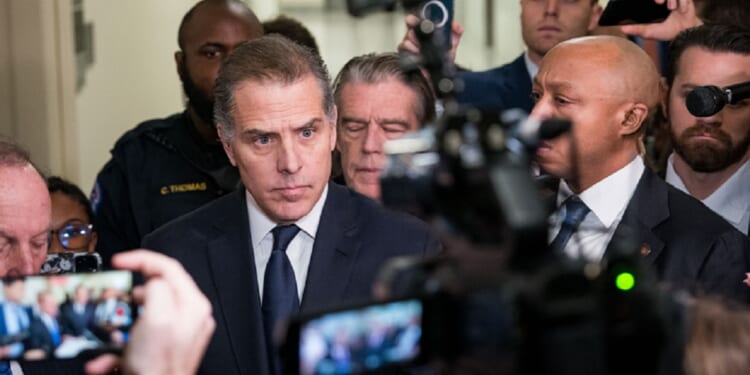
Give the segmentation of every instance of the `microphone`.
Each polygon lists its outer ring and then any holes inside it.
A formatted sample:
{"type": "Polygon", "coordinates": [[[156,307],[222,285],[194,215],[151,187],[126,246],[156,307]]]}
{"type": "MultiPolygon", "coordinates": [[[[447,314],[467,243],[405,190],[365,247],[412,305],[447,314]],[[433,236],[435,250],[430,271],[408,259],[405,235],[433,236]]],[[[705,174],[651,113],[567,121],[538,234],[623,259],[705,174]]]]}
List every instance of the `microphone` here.
{"type": "Polygon", "coordinates": [[[742,100],[750,97],[750,81],[724,87],[723,89],[716,86],[699,86],[694,88],[686,97],[686,105],[689,112],[697,117],[707,117],[712,116],[722,110],[723,107],[728,104],[734,104],[742,100]]]}
{"type": "MultiPolygon", "coordinates": [[[[570,131],[571,127],[571,123],[569,120],[554,118],[544,120],[533,117],[526,117],[517,122],[518,124],[513,135],[520,140],[526,145],[532,147],[536,147],[540,141],[553,139],[570,131]]],[[[510,118],[504,113],[503,118],[505,120],[510,118]]]]}

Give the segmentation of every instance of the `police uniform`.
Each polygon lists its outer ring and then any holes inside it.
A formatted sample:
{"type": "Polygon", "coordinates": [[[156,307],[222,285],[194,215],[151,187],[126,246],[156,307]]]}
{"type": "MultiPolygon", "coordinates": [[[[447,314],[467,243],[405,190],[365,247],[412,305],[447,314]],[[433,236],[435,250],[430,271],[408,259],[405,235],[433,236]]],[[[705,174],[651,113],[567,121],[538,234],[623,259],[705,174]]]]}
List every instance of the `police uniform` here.
{"type": "Polygon", "coordinates": [[[112,157],[99,173],[92,191],[91,200],[95,215],[94,225],[98,235],[97,250],[102,255],[104,268],[109,268],[111,256],[118,252],[139,247],[143,237],[166,222],[191,211],[237,188],[240,182],[238,171],[230,163],[220,144],[205,144],[198,133],[187,111],[164,119],[149,120],[124,134],[116,143],[111,153],[112,157]]]}

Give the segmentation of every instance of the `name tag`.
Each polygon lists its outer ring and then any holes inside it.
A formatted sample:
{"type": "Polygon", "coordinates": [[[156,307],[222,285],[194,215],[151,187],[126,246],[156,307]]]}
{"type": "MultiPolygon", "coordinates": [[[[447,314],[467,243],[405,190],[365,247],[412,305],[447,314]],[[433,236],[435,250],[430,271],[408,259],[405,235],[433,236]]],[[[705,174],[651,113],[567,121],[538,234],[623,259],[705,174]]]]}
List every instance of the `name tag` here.
{"type": "Polygon", "coordinates": [[[207,182],[193,182],[195,183],[177,184],[167,185],[160,188],[161,195],[166,195],[176,193],[180,193],[198,191],[207,191],[207,182]]]}

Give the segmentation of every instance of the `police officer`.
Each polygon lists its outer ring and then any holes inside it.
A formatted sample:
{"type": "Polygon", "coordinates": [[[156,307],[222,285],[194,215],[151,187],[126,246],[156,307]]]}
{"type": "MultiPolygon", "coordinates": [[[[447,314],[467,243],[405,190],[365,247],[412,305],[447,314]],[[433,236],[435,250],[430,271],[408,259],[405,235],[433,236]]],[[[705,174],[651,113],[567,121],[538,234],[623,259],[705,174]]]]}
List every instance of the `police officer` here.
{"type": "Polygon", "coordinates": [[[143,236],[165,223],[235,189],[239,183],[238,172],[230,163],[219,142],[213,122],[213,85],[223,59],[240,43],[262,36],[263,28],[256,16],[243,2],[235,0],[203,0],[188,11],[181,22],[178,35],[179,51],[175,52],[176,66],[188,101],[186,111],[166,118],[146,121],[123,135],[114,145],[111,158],[98,174],[91,197],[99,239],[97,250],[103,257],[104,267],[109,268],[111,256],[117,252],[138,247],[143,236]]]}

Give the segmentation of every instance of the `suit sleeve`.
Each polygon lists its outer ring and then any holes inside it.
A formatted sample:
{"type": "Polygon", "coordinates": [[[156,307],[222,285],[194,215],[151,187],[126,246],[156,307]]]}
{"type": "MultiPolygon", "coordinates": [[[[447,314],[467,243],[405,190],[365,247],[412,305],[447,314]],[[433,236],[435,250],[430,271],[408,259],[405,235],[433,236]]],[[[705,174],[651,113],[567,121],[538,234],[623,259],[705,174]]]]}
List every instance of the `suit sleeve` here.
{"type": "Polygon", "coordinates": [[[98,238],[96,249],[102,257],[103,265],[105,269],[111,268],[111,258],[115,253],[136,248],[140,245],[140,238],[130,199],[130,187],[123,166],[113,158],[104,167],[97,177],[91,196],[91,201],[95,212],[94,225],[98,238]]]}
{"type": "Polygon", "coordinates": [[[717,237],[712,246],[711,251],[700,274],[701,284],[707,293],[720,295],[729,299],[750,304],[750,286],[745,285],[743,281],[746,277],[745,273],[750,271],[750,239],[737,231],[731,231],[717,237]]]}
{"type": "Polygon", "coordinates": [[[443,253],[443,248],[442,244],[436,234],[432,230],[428,230],[426,234],[425,246],[423,252],[423,257],[429,257],[439,255],[443,253]]]}

